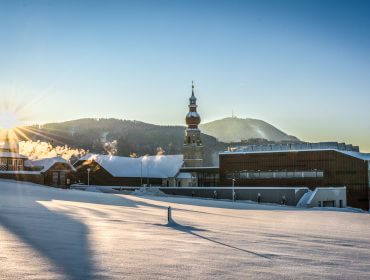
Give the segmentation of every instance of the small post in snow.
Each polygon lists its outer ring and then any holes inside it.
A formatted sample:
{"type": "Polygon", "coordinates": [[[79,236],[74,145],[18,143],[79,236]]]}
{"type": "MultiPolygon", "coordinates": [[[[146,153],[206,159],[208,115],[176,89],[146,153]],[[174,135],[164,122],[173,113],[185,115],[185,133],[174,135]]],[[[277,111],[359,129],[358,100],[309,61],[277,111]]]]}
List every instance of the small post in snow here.
{"type": "Polygon", "coordinates": [[[168,223],[172,223],[172,210],[171,206],[168,206],[168,223]]]}

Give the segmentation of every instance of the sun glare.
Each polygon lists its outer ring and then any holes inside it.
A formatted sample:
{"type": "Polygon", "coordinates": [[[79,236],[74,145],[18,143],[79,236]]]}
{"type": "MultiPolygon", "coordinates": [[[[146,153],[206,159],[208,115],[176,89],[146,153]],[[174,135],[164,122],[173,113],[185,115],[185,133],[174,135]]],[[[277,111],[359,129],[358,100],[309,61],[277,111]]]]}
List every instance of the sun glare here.
{"type": "Polygon", "coordinates": [[[15,108],[14,110],[8,109],[2,110],[0,110],[0,142],[4,142],[6,138],[12,142],[19,142],[20,140],[19,136],[21,136],[21,139],[28,139],[27,134],[26,136],[22,130],[23,130],[22,125],[24,125],[24,119],[15,108]]]}
{"type": "Polygon", "coordinates": [[[20,122],[17,117],[15,113],[9,112],[0,112],[0,130],[10,130],[20,125],[20,122]]]}

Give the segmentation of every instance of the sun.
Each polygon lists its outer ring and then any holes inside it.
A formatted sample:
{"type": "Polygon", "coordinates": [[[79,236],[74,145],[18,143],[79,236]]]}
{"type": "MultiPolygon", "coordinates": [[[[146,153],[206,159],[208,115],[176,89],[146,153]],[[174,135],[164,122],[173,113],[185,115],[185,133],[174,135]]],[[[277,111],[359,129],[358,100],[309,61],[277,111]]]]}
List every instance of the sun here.
{"type": "Polygon", "coordinates": [[[0,142],[4,142],[6,139],[12,142],[19,142],[19,136],[22,136],[23,140],[28,138],[22,131],[22,126],[24,123],[23,119],[18,115],[16,110],[12,111],[13,110],[0,110],[0,142]]]}
{"type": "Polygon", "coordinates": [[[0,112],[0,130],[10,130],[15,128],[21,124],[21,121],[20,121],[15,113],[8,111],[4,112],[0,112]]]}

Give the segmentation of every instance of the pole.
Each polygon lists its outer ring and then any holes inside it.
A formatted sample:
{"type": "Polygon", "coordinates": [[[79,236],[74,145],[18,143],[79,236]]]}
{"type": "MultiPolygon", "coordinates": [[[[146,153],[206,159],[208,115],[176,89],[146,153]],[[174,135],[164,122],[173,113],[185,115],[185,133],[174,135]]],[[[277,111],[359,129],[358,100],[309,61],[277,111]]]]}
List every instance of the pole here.
{"type": "Polygon", "coordinates": [[[168,206],[168,223],[171,223],[172,221],[172,210],[170,206],[168,206]]]}
{"type": "Polygon", "coordinates": [[[147,186],[149,186],[149,166],[147,161],[147,186]]]}
{"type": "Polygon", "coordinates": [[[88,175],[88,177],[87,180],[88,178],[87,183],[89,187],[90,184],[90,177],[89,179],[90,175],[89,176],[90,172],[90,168],[87,169],[88,175]]]}
{"type": "Polygon", "coordinates": [[[234,203],[234,196],[235,198],[234,192],[235,194],[234,190],[234,186],[235,180],[233,177],[232,182],[232,200],[234,203]]]}
{"type": "Polygon", "coordinates": [[[143,184],[143,180],[142,167],[142,158],[141,161],[141,188],[143,184]]]}

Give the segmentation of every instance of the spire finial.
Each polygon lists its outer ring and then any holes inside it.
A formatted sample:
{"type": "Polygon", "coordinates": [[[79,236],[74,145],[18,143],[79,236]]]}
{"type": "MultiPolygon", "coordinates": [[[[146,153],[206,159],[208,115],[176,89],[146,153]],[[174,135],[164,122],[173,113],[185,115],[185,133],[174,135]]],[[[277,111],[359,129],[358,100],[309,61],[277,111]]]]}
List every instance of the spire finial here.
{"type": "Polygon", "coordinates": [[[192,81],[192,96],[194,96],[194,81],[192,81]]]}

